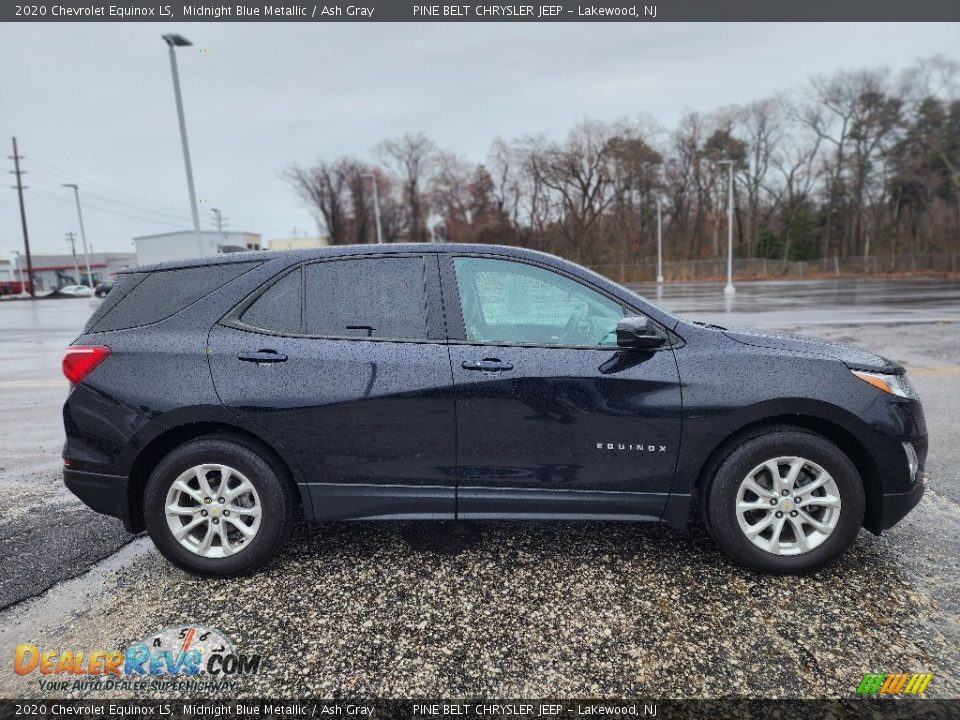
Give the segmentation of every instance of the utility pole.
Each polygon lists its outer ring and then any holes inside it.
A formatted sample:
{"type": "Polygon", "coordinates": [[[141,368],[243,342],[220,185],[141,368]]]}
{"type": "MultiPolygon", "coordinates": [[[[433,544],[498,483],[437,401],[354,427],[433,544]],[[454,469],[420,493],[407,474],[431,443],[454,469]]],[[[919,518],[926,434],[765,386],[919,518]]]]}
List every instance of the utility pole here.
{"type": "MultiPolygon", "coordinates": [[[[19,204],[28,274],[29,284],[29,290],[31,298],[35,298],[35,292],[33,278],[32,259],[30,250],[23,194],[22,176],[23,172],[20,170],[19,161],[23,157],[18,154],[17,142],[15,137],[12,138],[13,154],[10,158],[14,160],[15,166],[15,170],[11,172],[16,175],[17,183],[14,187],[18,190],[19,204]]],[[[21,270],[21,285],[22,283],[22,268],[21,270]]]]}
{"type": "Polygon", "coordinates": [[[66,233],[67,239],[71,246],[71,250],[77,281],[79,283],[80,274],[76,251],[76,241],[75,234],[73,231],[66,233]]]}
{"type": "Polygon", "coordinates": [[[63,187],[72,188],[74,192],[79,221],[81,238],[83,247],[87,277],[87,284],[92,291],[94,287],[89,255],[91,253],[88,249],[79,196],[79,189],[77,184],[73,183],[62,184],[63,187]]]}
{"type": "Polygon", "coordinates": [[[213,216],[213,224],[217,231],[221,233],[224,232],[224,225],[229,223],[229,218],[223,217],[221,209],[216,208],[211,208],[210,211],[213,216]]]}

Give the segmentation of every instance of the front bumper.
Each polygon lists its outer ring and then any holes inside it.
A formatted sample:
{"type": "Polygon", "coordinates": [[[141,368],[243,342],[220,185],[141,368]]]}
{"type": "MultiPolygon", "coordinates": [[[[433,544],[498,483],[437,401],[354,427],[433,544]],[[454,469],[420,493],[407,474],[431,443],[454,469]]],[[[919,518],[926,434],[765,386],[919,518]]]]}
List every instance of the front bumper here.
{"type": "Polygon", "coordinates": [[[880,515],[877,521],[877,532],[891,528],[902,520],[920,501],[924,493],[925,488],[921,480],[914,489],[904,493],[888,493],[883,495],[880,515]]]}
{"type": "Polygon", "coordinates": [[[64,471],[64,481],[67,488],[83,502],[94,511],[121,519],[128,532],[136,532],[131,521],[127,477],[75,470],[65,466],[64,471]]]}
{"type": "Polygon", "coordinates": [[[861,411],[857,420],[846,426],[855,436],[860,447],[851,447],[849,452],[861,470],[867,496],[867,504],[863,527],[876,535],[894,526],[919,503],[924,491],[924,474],[928,445],[926,422],[920,402],[877,392],[876,397],[861,411]],[[910,443],[914,452],[913,464],[909,453],[905,451],[904,443],[910,443]],[[911,473],[911,464],[916,466],[911,473]]]}

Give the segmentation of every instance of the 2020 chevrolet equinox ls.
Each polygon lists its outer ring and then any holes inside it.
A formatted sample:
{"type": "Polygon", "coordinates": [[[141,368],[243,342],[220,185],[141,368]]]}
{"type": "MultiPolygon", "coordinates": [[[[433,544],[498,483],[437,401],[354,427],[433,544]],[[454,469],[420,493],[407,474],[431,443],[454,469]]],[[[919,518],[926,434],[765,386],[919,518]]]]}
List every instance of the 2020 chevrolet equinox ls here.
{"type": "Polygon", "coordinates": [[[193,573],[226,576],[249,572],[263,565],[288,538],[296,520],[399,519],[602,519],[656,521],[683,528],[696,508],[717,543],[736,561],[755,570],[782,573],[811,571],[833,560],[851,544],[862,526],[876,533],[893,526],[920,501],[927,437],[922,408],[901,366],[872,353],[824,341],[707,326],[678,319],[625,288],[568,261],[533,251],[497,246],[398,244],[236,254],[125,270],[62,361],[71,389],[63,410],[65,482],[92,509],[121,518],[129,531],[146,530],[165,557],[193,573]]]}

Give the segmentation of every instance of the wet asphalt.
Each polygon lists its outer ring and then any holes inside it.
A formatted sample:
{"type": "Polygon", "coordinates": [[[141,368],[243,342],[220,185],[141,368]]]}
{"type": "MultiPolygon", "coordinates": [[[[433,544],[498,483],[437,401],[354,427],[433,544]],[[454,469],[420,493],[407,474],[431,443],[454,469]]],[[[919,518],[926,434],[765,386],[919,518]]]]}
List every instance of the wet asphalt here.
{"type": "Polygon", "coordinates": [[[0,546],[5,552],[0,575],[0,609],[42,592],[57,582],[86,571],[92,564],[114,553],[131,539],[119,521],[92,513],[63,487],[60,457],[64,436],[60,410],[68,388],[59,368],[63,348],[75,338],[98,302],[87,298],[30,301],[0,300],[0,501],[3,509],[0,518],[0,546]]]}
{"type": "MultiPolygon", "coordinates": [[[[0,545],[5,551],[0,576],[0,660],[0,697],[44,696],[35,678],[14,676],[9,659],[17,642],[36,642],[47,647],[113,649],[173,624],[198,623],[219,628],[244,652],[263,654],[260,673],[238,679],[233,694],[285,696],[471,696],[848,697],[865,672],[933,672],[930,697],[960,697],[960,535],[960,284],[937,280],[871,280],[840,287],[835,282],[742,284],[730,305],[713,283],[663,288],[659,303],[684,315],[723,325],[776,327],[860,344],[904,363],[925,404],[930,436],[926,495],[917,510],[881,538],[862,531],[852,551],[827,570],[805,578],[756,576],[729,563],[699,527],[681,533],[660,527],[614,523],[354,523],[304,528],[281,556],[254,578],[201,581],[169,566],[143,537],[130,541],[119,522],[89,512],[63,488],[58,455],[63,441],[58,409],[67,389],[58,369],[60,353],[94,308],[88,299],[0,303],[0,545]]],[[[656,301],[656,287],[642,289],[656,301]]]]}

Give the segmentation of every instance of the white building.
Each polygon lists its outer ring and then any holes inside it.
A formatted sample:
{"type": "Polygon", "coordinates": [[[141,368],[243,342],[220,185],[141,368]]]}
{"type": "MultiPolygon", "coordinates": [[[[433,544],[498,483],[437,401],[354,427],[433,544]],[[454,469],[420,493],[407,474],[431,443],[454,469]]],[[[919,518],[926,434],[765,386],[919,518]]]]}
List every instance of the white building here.
{"type": "MultiPolygon", "coordinates": [[[[85,257],[82,253],[75,256],[68,254],[40,254],[34,253],[30,256],[32,260],[33,278],[37,292],[51,291],[66,285],[81,284],[88,284],[85,257]]],[[[135,254],[127,252],[90,252],[89,257],[90,269],[94,285],[113,279],[118,271],[137,263],[135,254]]],[[[14,272],[16,280],[27,279],[27,266],[25,254],[16,255],[14,272]]]]}
{"type": "Polygon", "coordinates": [[[133,239],[136,251],[137,264],[149,264],[179,259],[209,257],[220,253],[261,249],[261,236],[255,233],[203,231],[198,235],[192,231],[182,231],[137,237],[133,239]]]}
{"type": "Polygon", "coordinates": [[[311,248],[324,247],[329,245],[329,237],[325,236],[297,236],[293,237],[269,239],[268,246],[270,250],[306,249],[311,248]]]}

